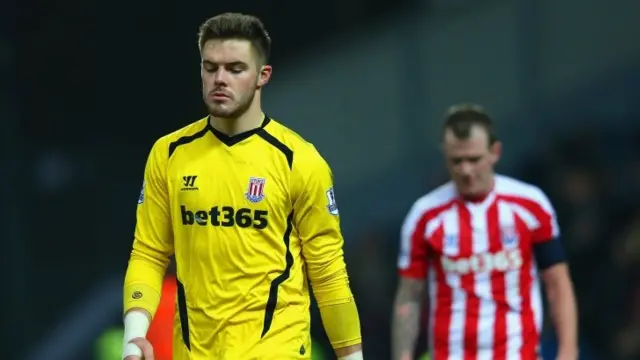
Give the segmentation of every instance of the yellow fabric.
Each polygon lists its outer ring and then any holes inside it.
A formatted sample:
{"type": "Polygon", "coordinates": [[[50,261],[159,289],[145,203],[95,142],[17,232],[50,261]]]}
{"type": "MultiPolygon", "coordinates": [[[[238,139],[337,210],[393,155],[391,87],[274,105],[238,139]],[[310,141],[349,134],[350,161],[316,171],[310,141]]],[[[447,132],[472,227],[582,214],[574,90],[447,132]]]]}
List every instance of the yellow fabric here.
{"type": "Polygon", "coordinates": [[[136,216],[137,221],[134,236],[133,248],[126,274],[124,290],[124,313],[135,307],[145,309],[153,316],[159,304],[163,278],[169,262],[169,257],[173,252],[173,247],[166,173],[167,163],[166,140],[163,139],[155,143],[148,158],[144,173],[143,185],[137,207],[136,216]]]}
{"type": "Polygon", "coordinates": [[[322,171],[306,172],[302,182],[303,188],[297,190],[301,194],[294,206],[299,231],[302,242],[302,252],[306,262],[307,270],[320,311],[325,330],[334,349],[360,343],[361,339],[359,318],[356,306],[349,285],[348,277],[343,255],[343,240],[340,232],[339,217],[332,186],[333,181],[331,171],[322,158],[316,157],[314,165],[310,160],[309,165],[324,170],[322,171]]]}
{"type": "Polygon", "coordinates": [[[361,340],[360,324],[359,317],[355,302],[352,297],[345,302],[320,307],[320,312],[325,330],[333,348],[336,349],[353,345],[360,344],[361,340]]]}
{"type": "Polygon", "coordinates": [[[133,251],[125,282],[126,293],[143,292],[143,298],[125,300],[125,309],[137,306],[148,309],[153,306],[142,301],[156,286],[160,294],[162,278],[170,255],[175,255],[179,283],[174,345],[174,359],[308,359],[311,353],[308,276],[315,289],[331,288],[322,303],[342,302],[351,297],[343,257],[343,242],[334,195],[330,168],[314,147],[292,131],[275,121],[266,118],[262,128],[231,138],[213,130],[205,118],[158,140],[151,151],[145,173],[144,191],[139,202],[133,251]]]}

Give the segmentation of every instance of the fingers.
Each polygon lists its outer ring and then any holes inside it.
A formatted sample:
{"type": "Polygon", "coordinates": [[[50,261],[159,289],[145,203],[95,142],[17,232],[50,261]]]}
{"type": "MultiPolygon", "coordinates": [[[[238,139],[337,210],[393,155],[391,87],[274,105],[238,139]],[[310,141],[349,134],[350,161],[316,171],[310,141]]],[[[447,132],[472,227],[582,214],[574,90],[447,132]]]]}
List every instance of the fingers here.
{"type": "Polygon", "coordinates": [[[148,345],[147,347],[142,349],[143,351],[143,356],[144,360],[154,360],[154,355],[153,350],[150,344],[148,343],[146,344],[148,345]]]}
{"type": "MultiPolygon", "coordinates": [[[[142,358],[142,359],[147,360],[154,360],[154,357],[153,348],[149,341],[143,338],[138,338],[131,340],[131,344],[132,343],[139,347],[142,352],[143,357],[142,358]]],[[[136,360],[138,359],[133,359],[136,360]]]]}

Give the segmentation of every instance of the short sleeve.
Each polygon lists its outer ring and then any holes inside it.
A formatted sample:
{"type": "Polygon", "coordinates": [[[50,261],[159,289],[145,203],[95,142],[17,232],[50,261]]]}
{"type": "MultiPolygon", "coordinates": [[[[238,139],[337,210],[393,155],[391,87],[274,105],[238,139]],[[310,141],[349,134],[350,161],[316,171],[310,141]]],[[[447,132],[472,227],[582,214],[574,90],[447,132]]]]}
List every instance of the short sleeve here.
{"type": "Polygon", "coordinates": [[[535,189],[533,196],[533,203],[528,206],[537,221],[534,221],[531,231],[531,237],[535,259],[539,269],[544,270],[567,260],[560,239],[560,231],[555,210],[546,194],[540,189],[535,189]]]}
{"type": "Polygon", "coordinates": [[[560,237],[560,231],[555,210],[547,196],[542,190],[538,191],[537,199],[538,205],[536,209],[536,216],[539,220],[538,227],[533,229],[533,238],[534,242],[541,242],[560,237]]]}
{"type": "Polygon", "coordinates": [[[428,220],[428,214],[420,202],[416,202],[412,207],[405,218],[402,225],[400,235],[400,246],[398,258],[398,267],[400,276],[421,279],[426,277],[427,273],[427,262],[428,248],[426,238],[426,227],[428,220]]]}
{"type": "Polygon", "coordinates": [[[559,238],[560,231],[555,210],[546,194],[540,188],[534,188],[532,191],[521,198],[516,203],[524,208],[527,214],[524,217],[529,226],[531,233],[531,239],[533,244],[544,242],[559,238]]]}
{"type": "Polygon", "coordinates": [[[531,240],[532,244],[540,243],[559,238],[560,232],[555,210],[546,194],[540,189],[536,187],[530,187],[518,194],[508,195],[501,195],[501,197],[513,204],[515,213],[525,222],[531,234],[531,240]]]}

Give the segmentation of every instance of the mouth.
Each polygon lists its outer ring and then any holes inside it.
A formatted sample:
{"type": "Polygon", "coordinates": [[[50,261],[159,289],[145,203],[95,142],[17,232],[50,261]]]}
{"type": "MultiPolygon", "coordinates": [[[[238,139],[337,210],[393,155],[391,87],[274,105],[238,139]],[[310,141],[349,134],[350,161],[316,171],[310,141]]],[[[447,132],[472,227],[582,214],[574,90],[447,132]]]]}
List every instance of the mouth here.
{"type": "Polygon", "coordinates": [[[471,177],[463,176],[459,178],[459,182],[463,184],[467,185],[472,183],[472,179],[471,177]]]}
{"type": "Polygon", "coordinates": [[[222,100],[226,100],[231,99],[231,96],[224,92],[217,91],[217,92],[210,93],[208,97],[213,100],[219,101],[222,100]]]}

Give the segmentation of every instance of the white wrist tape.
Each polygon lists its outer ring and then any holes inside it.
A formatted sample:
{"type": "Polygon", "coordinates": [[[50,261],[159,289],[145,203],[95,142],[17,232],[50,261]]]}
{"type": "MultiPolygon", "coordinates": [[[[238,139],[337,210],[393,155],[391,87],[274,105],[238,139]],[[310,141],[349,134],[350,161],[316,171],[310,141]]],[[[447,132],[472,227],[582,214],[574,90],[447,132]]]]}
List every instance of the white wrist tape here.
{"type": "Polygon", "coordinates": [[[129,356],[142,356],[142,351],[138,346],[129,342],[133,339],[146,337],[147,332],[150,325],[150,322],[147,316],[143,313],[139,311],[129,311],[124,318],[124,323],[123,356],[122,354],[123,359],[129,356]]]}
{"type": "Polygon", "coordinates": [[[131,356],[136,356],[142,358],[142,350],[136,345],[132,343],[126,343],[123,349],[122,359],[126,359],[126,357],[131,356]]]}
{"type": "Polygon", "coordinates": [[[338,358],[338,360],[363,360],[363,355],[362,351],[357,351],[359,352],[356,352],[346,356],[338,358]]]}

